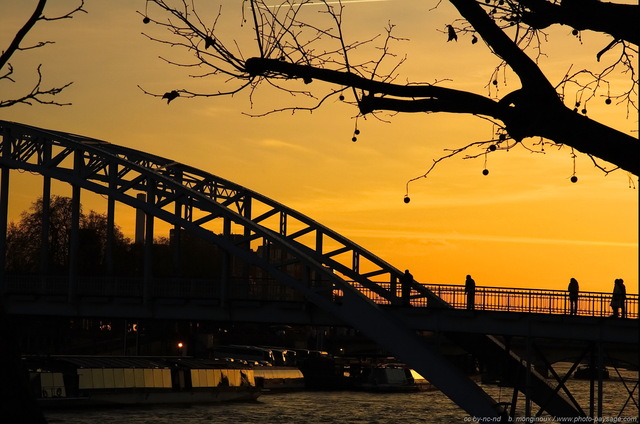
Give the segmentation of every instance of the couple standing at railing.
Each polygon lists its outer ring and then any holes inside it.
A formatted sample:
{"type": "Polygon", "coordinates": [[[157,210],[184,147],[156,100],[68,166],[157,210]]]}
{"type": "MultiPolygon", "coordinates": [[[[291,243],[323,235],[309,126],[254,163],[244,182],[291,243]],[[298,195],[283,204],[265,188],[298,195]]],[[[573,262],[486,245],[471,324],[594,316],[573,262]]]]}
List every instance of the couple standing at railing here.
{"type": "MultiPolygon", "coordinates": [[[[619,317],[626,318],[626,309],[625,305],[626,297],[626,288],[623,279],[619,278],[614,281],[614,287],[610,304],[613,312],[612,317],[619,317]]],[[[570,306],[570,315],[577,315],[577,308],[579,288],[579,284],[575,278],[571,278],[568,287],[570,306]]]]}

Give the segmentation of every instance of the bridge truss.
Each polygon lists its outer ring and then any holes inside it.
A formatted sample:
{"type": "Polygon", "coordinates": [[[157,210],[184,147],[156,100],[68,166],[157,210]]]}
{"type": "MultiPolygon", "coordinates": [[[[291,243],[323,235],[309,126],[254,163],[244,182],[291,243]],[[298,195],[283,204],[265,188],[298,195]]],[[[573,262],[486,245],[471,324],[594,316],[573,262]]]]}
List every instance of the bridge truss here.
{"type": "MultiPolygon", "coordinates": [[[[228,254],[265,271],[271,277],[303,294],[307,301],[358,330],[416,370],[469,414],[478,417],[497,417],[505,415],[505,409],[414,331],[398,311],[404,310],[399,282],[402,272],[339,234],[298,212],[260,194],[217,176],[162,157],[98,140],[57,131],[47,130],[0,120],[0,167],[0,294],[8,291],[4,271],[10,171],[15,168],[43,175],[43,203],[45,208],[51,193],[51,179],[71,184],[74,215],[70,240],[69,275],[66,283],[67,303],[72,306],[78,302],[78,223],[81,189],[106,196],[108,225],[107,253],[112,245],[116,201],[145,213],[144,269],[141,292],[141,304],[152,305],[154,298],[154,281],[151,267],[154,220],[159,219],[172,225],[177,234],[186,231],[218,246],[228,254]],[[293,275],[290,271],[292,263],[305,270],[301,275],[293,275]],[[286,251],[286,256],[268,254],[274,250],[286,251]]],[[[477,334],[469,338],[462,333],[449,336],[471,351],[481,349],[501,358],[519,377],[514,379],[516,387],[553,416],[584,416],[582,410],[552,387],[524,361],[493,337],[477,334]]],[[[411,285],[411,298],[425,299],[429,308],[448,308],[447,304],[422,285],[414,281],[411,285]]],[[[220,298],[223,303],[232,284],[228,263],[221,275],[220,298]]]]}

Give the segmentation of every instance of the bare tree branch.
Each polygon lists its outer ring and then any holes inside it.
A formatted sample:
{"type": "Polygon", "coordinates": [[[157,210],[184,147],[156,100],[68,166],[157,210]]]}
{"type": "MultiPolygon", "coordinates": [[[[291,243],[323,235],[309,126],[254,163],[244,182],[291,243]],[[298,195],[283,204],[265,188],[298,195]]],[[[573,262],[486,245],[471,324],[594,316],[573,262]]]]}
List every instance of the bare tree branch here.
{"type": "MultiPolygon", "coordinates": [[[[302,6],[313,7],[306,1],[283,0],[279,6],[268,5],[262,0],[247,0],[253,19],[255,38],[259,40],[257,54],[243,55],[239,49],[231,57],[222,51],[206,55],[207,46],[220,43],[225,34],[203,25],[201,19],[189,20],[193,11],[178,12],[163,0],[150,0],[179,20],[179,23],[161,23],[184,41],[165,41],[170,45],[184,47],[193,52],[198,60],[193,66],[209,67],[213,72],[205,74],[225,73],[253,93],[264,81],[277,89],[321,100],[308,107],[302,104],[272,109],[272,111],[314,110],[330,97],[347,89],[352,91],[360,115],[372,114],[377,111],[438,113],[445,112],[472,114],[495,122],[504,138],[520,144],[526,137],[542,137],[560,145],[565,145],[636,174],[640,171],[638,139],[602,124],[587,117],[586,103],[605,96],[605,103],[626,103],[628,110],[637,110],[637,79],[634,60],[638,50],[629,44],[634,40],[628,35],[615,35],[616,39],[597,53],[597,59],[607,57],[609,64],[600,72],[585,70],[567,74],[558,84],[552,84],[538,66],[537,60],[545,55],[541,47],[548,38],[533,21],[550,13],[558,13],[547,23],[579,24],[598,32],[612,23],[598,26],[593,21],[602,10],[595,6],[596,0],[587,0],[586,12],[593,16],[576,18],[575,22],[563,15],[564,11],[580,12],[576,0],[449,0],[465,19],[445,26],[447,37],[471,35],[473,44],[481,37],[492,52],[504,61],[495,69],[488,85],[490,97],[444,87],[439,84],[396,84],[398,68],[405,60],[392,53],[389,42],[401,40],[392,34],[393,26],[390,22],[378,57],[354,64],[351,52],[377,39],[348,42],[343,32],[343,5],[338,1],[337,8],[327,1],[316,2],[328,18],[326,25],[305,19],[302,6]],[[507,67],[514,71],[521,83],[520,88],[498,97],[498,74],[506,71],[507,67]],[[613,73],[629,75],[630,86],[626,91],[611,93],[609,79],[613,73]],[[316,80],[339,86],[321,95],[312,89],[316,80]],[[289,82],[293,80],[301,80],[310,87],[309,91],[297,91],[289,82]],[[389,72],[381,72],[383,61],[396,59],[389,72]],[[535,50],[531,58],[524,50],[535,50]],[[575,93],[576,99],[568,99],[575,93]]],[[[615,19],[621,9],[604,13],[601,19],[615,19]]],[[[454,156],[468,147],[450,151],[454,156]]],[[[263,116],[270,112],[251,115],[263,116]]],[[[638,11],[635,7],[626,11],[638,11]]]]}
{"type": "Polygon", "coordinates": [[[72,81],[62,86],[46,89],[42,89],[41,86],[42,80],[41,65],[39,65],[37,69],[38,80],[34,87],[26,94],[19,98],[8,100],[0,100],[0,107],[9,107],[18,104],[24,104],[31,105],[35,102],[36,103],[49,105],[64,106],[70,105],[72,103],[63,103],[53,100],[46,100],[47,96],[56,96],[66,88],[72,84],[72,81]]]}
{"type": "Polygon", "coordinates": [[[39,19],[45,7],[47,0],[39,0],[32,15],[16,34],[14,38],[8,47],[0,56],[0,69],[4,68],[8,61],[16,51],[18,51],[20,44],[29,31],[30,31],[39,19]]]}
{"type": "MultiPolygon", "coordinates": [[[[72,10],[62,15],[50,18],[44,17],[43,12],[48,0],[39,0],[33,12],[26,22],[18,31],[9,45],[0,55],[0,71],[4,71],[4,74],[0,75],[0,81],[5,80],[15,83],[16,81],[12,76],[14,73],[14,69],[9,61],[17,52],[36,49],[54,43],[53,41],[41,41],[31,46],[21,46],[21,44],[27,34],[31,31],[38,21],[54,21],[72,18],[75,13],[82,12],[86,12],[83,8],[84,4],[84,0],[79,0],[79,5],[72,10]]],[[[71,104],[69,103],[64,103],[49,99],[50,96],[56,96],[66,88],[72,84],[71,82],[60,86],[46,89],[42,87],[42,63],[37,68],[37,81],[31,90],[20,98],[0,100],[0,107],[9,107],[18,104],[26,104],[30,105],[34,103],[62,106],[71,104]]]]}
{"type": "Polygon", "coordinates": [[[519,0],[519,3],[527,8],[522,15],[522,20],[533,28],[542,29],[554,24],[567,25],[577,30],[589,30],[609,34],[616,39],[625,40],[637,45],[640,37],[637,27],[637,23],[640,17],[638,4],[619,4],[594,0],[564,0],[560,2],[553,2],[545,0],[519,0]]]}

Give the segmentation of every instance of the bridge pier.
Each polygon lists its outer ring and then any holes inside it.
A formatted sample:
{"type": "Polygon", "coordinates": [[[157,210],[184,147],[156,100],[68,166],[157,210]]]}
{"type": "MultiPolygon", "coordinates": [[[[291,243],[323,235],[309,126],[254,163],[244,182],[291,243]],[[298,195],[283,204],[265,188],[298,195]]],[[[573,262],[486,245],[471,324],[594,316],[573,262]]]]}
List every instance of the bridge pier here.
{"type": "MultiPolygon", "coordinates": [[[[42,199],[42,225],[40,239],[41,246],[40,255],[40,272],[43,277],[49,274],[49,253],[50,247],[49,243],[50,223],[51,184],[51,177],[47,176],[43,176],[42,199]]],[[[43,160],[48,162],[51,158],[51,143],[45,143],[42,154],[43,154],[43,160]]],[[[44,281],[40,282],[44,285],[44,281]]]]}
{"type": "MultiPolygon", "coordinates": [[[[7,238],[8,212],[9,184],[9,167],[2,165],[0,168],[0,297],[6,292],[6,260],[7,238]]],[[[4,155],[7,148],[3,146],[8,143],[3,143],[0,147],[0,154],[4,155]]]]}
{"type": "MultiPolygon", "coordinates": [[[[228,305],[228,301],[230,288],[232,267],[232,256],[227,250],[223,250],[220,291],[220,305],[225,309],[228,305]]],[[[231,221],[225,217],[223,220],[223,236],[229,238],[231,237],[231,221]]]]}
{"type": "MultiPolygon", "coordinates": [[[[109,194],[107,198],[107,228],[105,254],[106,276],[113,276],[115,269],[114,259],[115,239],[115,200],[112,194],[109,194]]],[[[117,181],[114,176],[117,175],[117,163],[109,163],[109,190],[112,191],[117,189],[117,181]]]]}
{"type": "MultiPolygon", "coordinates": [[[[79,256],[80,239],[79,232],[80,210],[80,200],[81,188],[76,185],[72,185],[71,222],[70,244],[69,249],[68,292],[68,303],[75,304],[77,296],[78,282],[79,256]]],[[[79,152],[76,152],[76,157],[80,157],[79,152]]]]}
{"type": "MultiPolygon", "coordinates": [[[[143,303],[146,305],[150,305],[153,294],[153,289],[152,285],[153,281],[153,249],[154,227],[154,216],[149,212],[145,212],[144,242],[143,265],[143,303]]],[[[155,206],[154,204],[155,200],[154,185],[153,180],[147,180],[147,186],[146,201],[147,205],[155,206]]]]}
{"type": "Polygon", "coordinates": [[[604,369],[602,343],[593,343],[591,347],[590,361],[589,362],[591,371],[590,380],[590,416],[596,418],[602,417],[603,411],[603,367],[604,369]],[[594,387],[594,382],[597,382],[597,410],[595,410],[594,399],[595,392],[594,387]],[[595,376],[592,370],[596,370],[595,376]]]}
{"type": "Polygon", "coordinates": [[[531,417],[532,399],[532,360],[531,362],[532,354],[532,347],[531,345],[532,341],[529,333],[526,338],[526,354],[525,358],[526,364],[525,392],[525,416],[531,417]]]}

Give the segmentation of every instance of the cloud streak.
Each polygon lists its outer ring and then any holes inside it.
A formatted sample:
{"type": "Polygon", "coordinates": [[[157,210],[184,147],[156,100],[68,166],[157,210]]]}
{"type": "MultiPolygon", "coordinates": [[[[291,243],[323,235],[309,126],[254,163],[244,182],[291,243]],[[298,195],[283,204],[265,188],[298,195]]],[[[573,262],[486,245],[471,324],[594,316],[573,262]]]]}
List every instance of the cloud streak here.
{"type": "Polygon", "coordinates": [[[459,241],[478,241],[483,242],[506,243],[550,245],[560,245],[602,247],[637,248],[639,243],[603,240],[585,240],[563,239],[507,236],[479,234],[441,233],[433,232],[401,231],[374,229],[376,230],[350,229],[344,229],[342,234],[348,234],[355,237],[394,239],[400,238],[418,240],[423,240],[428,243],[436,241],[444,242],[459,241]]]}
{"type": "Polygon", "coordinates": [[[268,149],[285,150],[295,151],[302,152],[312,152],[312,150],[303,145],[295,143],[292,143],[276,139],[271,138],[267,139],[262,139],[259,143],[261,146],[268,149]]]}

